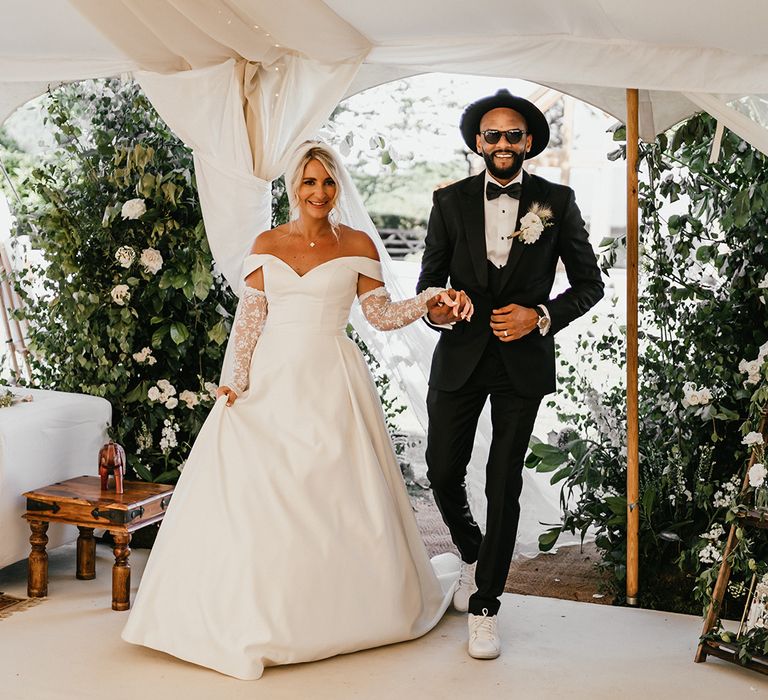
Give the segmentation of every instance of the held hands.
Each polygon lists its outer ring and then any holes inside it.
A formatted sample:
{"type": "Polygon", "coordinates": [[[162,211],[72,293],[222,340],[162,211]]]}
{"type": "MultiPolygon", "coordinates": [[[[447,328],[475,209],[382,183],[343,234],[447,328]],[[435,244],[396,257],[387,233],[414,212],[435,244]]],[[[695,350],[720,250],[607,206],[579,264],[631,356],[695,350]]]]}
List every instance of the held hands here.
{"type": "Polygon", "coordinates": [[[509,342],[521,338],[537,327],[538,315],[534,309],[514,304],[510,304],[499,309],[493,309],[490,324],[494,334],[503,342],[509,342]]]}
{"type": "Polygon", "coordinates": [[[470,299],[463,291],[449,289],[444,291],[427,301],[428,317],[431,322],[437,325],[449,324],[461,320],[470,320],[474,312],[474,308],[470,299]]]}
{"type": "Polygon", "coordinates": [[[217,401],[220,396],[226,396],[227,398],[226,405],[231,407],[238,397],[237,393],[229,387],[224,385],[219,387],[216,394],[217,401]]]}

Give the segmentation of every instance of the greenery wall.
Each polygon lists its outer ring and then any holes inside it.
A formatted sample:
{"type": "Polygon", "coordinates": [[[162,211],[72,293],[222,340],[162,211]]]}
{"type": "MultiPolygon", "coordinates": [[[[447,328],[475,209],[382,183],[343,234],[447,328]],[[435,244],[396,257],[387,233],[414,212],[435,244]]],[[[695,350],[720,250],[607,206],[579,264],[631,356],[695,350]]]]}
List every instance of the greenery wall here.
{"type": "MultiPolygon", "coordinates": [[[[765,358],[768,353],[768,226],[768,159],[726,130],[719,162],[708,163],[715,127],[714,119],[698,114],[653,144],[641,147],[640,399],[640,601],[643,606],[698,613],[707,604],[727,532],[739,506],[737,496],[752,447],[744,444],[745,435],[755,430],[767,399],[765,358]]],[[[528,466],[552,473],[552,482],[562,484],[564,511],[562,525],[541,536],[541,547],[552,548],[561,530],[585,533],[592,527],[612,589],[622,598],[626,574],[626,485],[625,384],[600,385],[601,368],[612,365],[624,367],[626,329],[615,320],[606,334],[585,334],[580,340],[580,358],[561,358],[561,396],[555,400],[563,430],[549,441],[533,445],[528,466]]],[[[753,572],[761,572],[768,553],[765,536],[739,527],[739,545],[725,612],[739,617],[753,572]]],[[[606,272],[624,240],[604,240],[602,256],[606,272]]],[[[623,145],[612,157],[623,157],[623,145]]]]}

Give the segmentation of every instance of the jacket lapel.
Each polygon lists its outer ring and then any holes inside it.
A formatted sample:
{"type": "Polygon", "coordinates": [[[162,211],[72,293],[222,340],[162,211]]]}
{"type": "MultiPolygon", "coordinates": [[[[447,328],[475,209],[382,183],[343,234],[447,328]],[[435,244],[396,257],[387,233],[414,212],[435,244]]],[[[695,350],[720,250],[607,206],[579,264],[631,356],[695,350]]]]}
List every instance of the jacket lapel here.
{"type": "Polygon", "coordinates": [[[464,199],[461,209],[465,233],[472,263],[481,289],[487,288],[488,280],[487,255],[485,236],[484,201],[483,187],[484,179],[484,171],[482,173],[469,180],[462,189],[462,195],[464,199]]]}
{"type": "MultiPolygon", "coordinates": [[[[522,188],[515,228],[515,232],[520,229],[520,220],[527,213],[530,208],[532,203],[540,197],[539,190],[536,181],[532,179],[528,173],[524,171],[523,175],[522,188]]],[[[506,264],[502,270],[501,277],[501,290],[505,287],[511,277],[521,258],[525,250],[526,245],[518,238],[514,238],[506,264]]]]}

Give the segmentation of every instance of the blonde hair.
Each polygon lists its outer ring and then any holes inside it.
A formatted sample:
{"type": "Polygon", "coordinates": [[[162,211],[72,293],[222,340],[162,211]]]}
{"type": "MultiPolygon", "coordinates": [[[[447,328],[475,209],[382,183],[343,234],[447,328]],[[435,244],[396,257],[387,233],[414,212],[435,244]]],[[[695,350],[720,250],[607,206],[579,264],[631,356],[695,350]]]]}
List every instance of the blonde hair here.
{"type": "Polygon", "coordinates": [[[299,206],[298,191],[301,185],[306,165],[312,160],[317,160],[325,169],[336,184],[336,189],[332,204],[332,209],[328,218],[333,232],[338,238],[339,232],[340,216],[338,205],[341,193],[340,179],[339,175],[341,167],[334,152],[322,142],[306,142],[300,146],[292,166],[286,174],[286,186],[291,213],[291,219],[298,219],[299,206]]]}

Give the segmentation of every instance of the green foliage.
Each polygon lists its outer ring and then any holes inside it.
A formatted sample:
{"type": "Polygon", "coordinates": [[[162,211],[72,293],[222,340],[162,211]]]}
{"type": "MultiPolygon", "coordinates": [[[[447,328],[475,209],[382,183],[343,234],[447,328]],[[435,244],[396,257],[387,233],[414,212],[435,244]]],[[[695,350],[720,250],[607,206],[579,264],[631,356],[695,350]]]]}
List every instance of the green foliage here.
{"type": "Polygon", "coordinates": [[[211,383],[217,381],[236,300],[215,270],[205,234],[193,173],[192,154],[163,123],[136,83],[111,80],[68,85],[51,93],[45,103],[46,121],[58,145],[21,185],[27,204],[18,213],[17,237],[29,236],[30,245],[42,253],[43,261],[30,267],[19,284],[31,329],[34,383],[43,387],[102,396],[113,406],[112,434],[126,449],[130,466],[141,479],[173,482],[212,402],[211,383]],[[135,199],[133,219],[122,216],[124,202],[135,199]]]}
{"type": "MultiPolygon", "coordinates": [[[[768,159],[729,132],[724,138],[719,163],[708,162],[716,122],[700,114],[641,150],[641,248],[639,408],[640,454],[640,604],[691,613],[707,605],[749,451],[741,443],[743,433],[753,430],[766,403],[768,319],[766,308],[768,257],[768,159]],[[739,364],[757,358],[761,368],[751,378],[739,364]]],[[[592,527],[615,593],[622,595],[626,576],[626,394],[624,385],[596,385],[604,367],[625,365],[626,329],[612,316],[610,329],[602,335],[588,334],[579,339],[580,360],[561,359],[561,393],[556,402],[563,429],[551,444],[532,444],[527,466],[553,473],[551,481],[562,485],[562,524],[542,536],[542,549],[553,546],[561,530],[585,534],[592,527]]],[[[733,562],[735,584],[752,575],[747,566],[749,558],[765,559],[768,553],[765,539],[744,531],[733,562]]],[[[603,241],[602,261],[607,271],[625,239],[603,241]]],[[[624,157],[623,143],[611,157],[624,157]]],[[[731,596],[725,606],[740,605],[731,596]]],[[[624,138],[623,130],[616,131],[617,142],[624,138]]]]}

